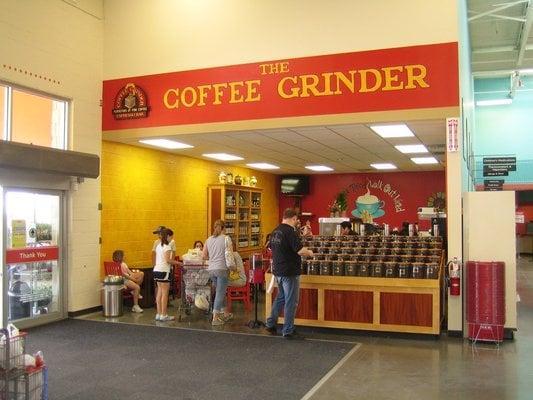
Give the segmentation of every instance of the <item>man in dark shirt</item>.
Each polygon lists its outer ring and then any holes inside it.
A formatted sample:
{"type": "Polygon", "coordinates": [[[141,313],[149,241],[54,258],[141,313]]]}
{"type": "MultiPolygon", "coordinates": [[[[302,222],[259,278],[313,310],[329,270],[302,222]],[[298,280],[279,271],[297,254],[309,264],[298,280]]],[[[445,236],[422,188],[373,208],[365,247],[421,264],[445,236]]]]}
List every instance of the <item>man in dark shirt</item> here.
{"type": "Polygon", "coordinates": [[[300,239],[295,230],[298,220],[298,216],[295,210],[289,208],[284,211],[282,223],[272,232],[270,242],[272,253],[272,272],[277,282],[278,288],[278,294],[272,305],[272,309],[270,317],[266,320],[266,330],[272,334],[276,335],[277,331],[276,326],[281,306],[284,305],[284,323],[282,331],[283,337],[289,339],[299,338],[294,329],[294,320],[298,304],[299,292],[299,281],[301,270],[301,256],[313,256],[313,252],[302,245],[300,239]]]}

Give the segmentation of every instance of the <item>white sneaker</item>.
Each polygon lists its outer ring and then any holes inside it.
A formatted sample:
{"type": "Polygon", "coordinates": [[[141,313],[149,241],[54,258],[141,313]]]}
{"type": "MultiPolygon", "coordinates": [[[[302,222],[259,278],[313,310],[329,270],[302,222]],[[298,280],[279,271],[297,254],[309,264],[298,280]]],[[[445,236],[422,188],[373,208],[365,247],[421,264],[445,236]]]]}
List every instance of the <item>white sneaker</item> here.
{"type": "Polygon", "coordinates": [[[160,314],[156,314],[155,319],[157,321],[159,321],[161,317],[161,315],[160,314]]]}
{"type": "Polygon", "coordinates": [[[174,316],[164,315],[162,317],[161,315],[159,321],[166,322],[175,320],[175,317],[174,316]]]}
{"type": "Polygon", "coordinates": [[[132,309],[132,312],[137,313],[142,313],[143,311],[143,309],[139,307],[141,306],[135,305],[134,305],[132,309]]]}

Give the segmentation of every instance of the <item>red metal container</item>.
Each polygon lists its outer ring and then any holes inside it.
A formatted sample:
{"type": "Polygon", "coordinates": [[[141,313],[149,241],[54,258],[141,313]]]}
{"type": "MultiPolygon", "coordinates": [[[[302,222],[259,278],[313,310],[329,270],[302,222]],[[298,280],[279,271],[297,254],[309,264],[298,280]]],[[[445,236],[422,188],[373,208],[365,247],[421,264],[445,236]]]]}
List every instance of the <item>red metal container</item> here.
{"type": "Polygon", "coordinates": [[[469,261],[466,266],[467,282],[466,296],[467,298],[467,314],[468,336],[470,340],[493,341],[499,342],[503,340],[503,333],[505,322],[505,266],[504,262],[487,262],[469,261]]]}

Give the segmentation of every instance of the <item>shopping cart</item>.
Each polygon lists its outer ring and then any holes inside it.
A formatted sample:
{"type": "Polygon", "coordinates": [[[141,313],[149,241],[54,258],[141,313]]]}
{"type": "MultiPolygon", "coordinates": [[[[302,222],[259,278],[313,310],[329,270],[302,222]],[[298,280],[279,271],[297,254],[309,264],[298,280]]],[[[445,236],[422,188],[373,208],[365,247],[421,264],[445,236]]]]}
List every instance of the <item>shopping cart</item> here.
{"type": "Polygon", "coordinates": [[[44,373],[45,366],[29,367],[25,367],[24,361],[26,333],[19,333],[15,335],[10,335],[9,329],[0,329],[0,400],[40,400],[44,399],[44,388],[47,383],[47,378],[44,373]]]}
{"type": "Polygon", "coordinates": [[[211,292],[211,286],[209,277],[209,273],[205,264],[195,263],[184,261],[182,266],[181,281],[181,299],[178,314],[178,320],[181,321],[184,313],[191,316],[191,312],[196,300],[197,296],[203,296],[209,305],[207,310],[203,310],[206,315],[210,313],[212,293],[211,292]]]}

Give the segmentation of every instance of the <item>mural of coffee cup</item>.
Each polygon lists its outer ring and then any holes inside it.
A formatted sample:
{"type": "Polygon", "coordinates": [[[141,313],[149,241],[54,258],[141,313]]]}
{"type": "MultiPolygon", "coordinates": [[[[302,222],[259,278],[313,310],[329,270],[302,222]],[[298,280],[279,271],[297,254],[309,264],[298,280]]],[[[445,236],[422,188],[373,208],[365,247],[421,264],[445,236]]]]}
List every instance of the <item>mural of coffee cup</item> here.
{"type": "Polygon", "coordinates": [[[364,222],[371,223],[373,218],[378,218],[386,214],[383,209],[385,202],[374,195],[371,195],[368,188],[367,191],[364,195],[357,197],[356,202],[356,209],[352,211],[352,215],[359,218],[362,218],[364,222]],[[370,221],[365,221],[365,219],[370,219],[370,221]]]}

